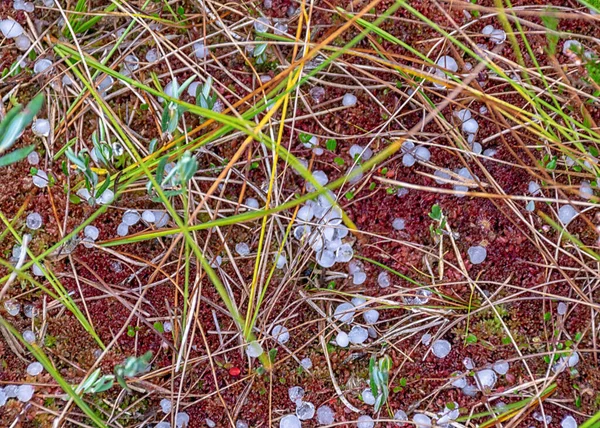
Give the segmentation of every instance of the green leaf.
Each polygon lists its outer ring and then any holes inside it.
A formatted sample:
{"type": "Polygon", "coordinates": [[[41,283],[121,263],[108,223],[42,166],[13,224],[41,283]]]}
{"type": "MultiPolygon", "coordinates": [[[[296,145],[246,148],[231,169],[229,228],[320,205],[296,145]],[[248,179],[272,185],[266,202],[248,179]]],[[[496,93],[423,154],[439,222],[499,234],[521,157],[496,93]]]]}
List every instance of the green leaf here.
{"type": "Polygon", "coordinates": [[[258,57],[263,54],[266,50],[268,46],[266,43],[262,43],[262,44],[257,45],[254,50],[253,55],[255,58],[258,57]]]}
{"type": "Polygon", "coordinates": [[[334,139],[328,139],[326,142],[326,146],[327,150],[331,151],[335,151],[337,147],[337,141],[334,139]]]}
{"type": "Polygon", "coordinates": [[[33,118],[39,111],[43,104],[45,94],[41,93],[31,100],[24,110],[19,105],[10,110],[0,124],[0,153],[8,150],[22,133],[26,126],[27,126],[32,122],[33,118]]]}
{"type": "Polygon", "coordinates": [[[162,323],[157,321],[158,322],[153,323],[153,327],[160,333],[164,333],[164,327],[162,323]]]}
{"type": "Polygon", "coordinates": [[[304,144],[306,144],[311,140],[312,136],[312,135],[304,133],[300,133],[299,136],[298,135],[300,141],[304,144]]]}
{"type": "Polygon", "coordinates": [[[431,211],[428,216],[434,220],[438,220],[439,221],[442,217],[442,212],[441,207],[437,204],[436,204],[432,206],[431,211]]]}
{"type": "Polygon", "coordinates": [[[468,334],[465,340],[466,343],[470,344],[474,344],[478,342],[478,338],[473,334],[468,334]]]}
{"type": "Polygon", "coordinates": [[[0,158],[0,168],[22,160],[26,158],[35,148],[34,144],[18,149],[1,157],[0,158]]]}
{"type": "Polygon", "coordinates": [[[334,160],[335,163],[340,166],[343,166],[345,163],[344,159],[340,157],[335,157],[334,160]]]}
{"type": "Polygon", "coordinates": [[[541,19],[544,25],[549,31],[545,33],[547,38],[548,42],[547,50],[550,55],[554,55],[556,51],[556,47],[559,39],[558,34],[554,33],[558,27],[558,19],[553,14],[554,10],[551,8],[547,8],[546,11],[550,13],[547,14],[545,13],[541,15],[541,19]]]}
{"type": "Polygon", "coordinates": [[[108,174],[106,179],[100,188],[97,189],[95,193],[95,198],[99,198],[105,190],[109,187],[111,183],[111,178],[108,174]]]}

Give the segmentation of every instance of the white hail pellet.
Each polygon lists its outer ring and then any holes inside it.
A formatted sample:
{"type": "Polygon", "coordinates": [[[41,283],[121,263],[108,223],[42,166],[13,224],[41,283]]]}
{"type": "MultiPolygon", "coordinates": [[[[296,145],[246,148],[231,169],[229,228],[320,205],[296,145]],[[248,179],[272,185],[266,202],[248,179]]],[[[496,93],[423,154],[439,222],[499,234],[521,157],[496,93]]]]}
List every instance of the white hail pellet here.
{"type": "Polygon", "coordinates": [[[254,341],[248,344],[246,348],[246,354],[251,358],[256,358],[260,356],[263,352],[262,346],[258,343],[258,342],[254,341]]]}
{"type": "Polygon", "coordinates": [[[565,225],[567,225],[576,217],[577,213],[577,212],[574,207],[568,204],[561,206],[558,212],[558,217],[561,222],[565,225]]]}
{"type": "Polygon", "coordinates": [[[470,260],[472,264],[479,264],[483,262],[486,258],[487,256],[487,251],[485,247],[481,246],[473,246],[468,249],[468,255],[470,260]]]}
{"type": "Polygon", "coordinates": [[[36,376],[40,374],[43,370],[43,365],[37,361],[30,364],[29,364],[26,370],[28,375],[32,376],[36,376]]]}
{"type": "Polygon", "coordinates": [[[350,93],[348,93],[344,95],[342,101],[342,105],[346,107],[352,107],[356,105],[357,101],[357,97],[354,95],[350,93]]]}
{"type": "Polygon", "coordinates": [[[271,335],[281,344],[285,344],[289,341],[290,335],[288,329],[284,326],[278,324],[273,327],[271,331],[271,335]]]}
{"type": "Polygon", "coordinates": [[[22,26],[14,20],[9,18],[10,19],[0,20],[0,32],[7,38],[15,38],[23,34],[24,30],[22,26]]]}
{"type": "Polygon", "coordinates": [[[451,345],[448,341],[444,340],[436,340],[431,346],[432,353],[438,358],[443,358],[447,356],[450,352],[451,350],[451,345]]]}

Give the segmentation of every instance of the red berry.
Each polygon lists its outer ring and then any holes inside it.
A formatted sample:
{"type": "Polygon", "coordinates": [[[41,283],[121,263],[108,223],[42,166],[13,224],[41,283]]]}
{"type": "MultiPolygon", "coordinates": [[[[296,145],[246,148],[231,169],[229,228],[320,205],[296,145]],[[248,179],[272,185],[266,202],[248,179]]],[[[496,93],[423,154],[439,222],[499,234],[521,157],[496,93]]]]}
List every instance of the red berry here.
{"type": "Polygon", "coordinates": [[[235,367],[231,367],[229,370],[229,374],[232,376],[236,377],[240,375],[241,371],[239,368],[235,367]]]}

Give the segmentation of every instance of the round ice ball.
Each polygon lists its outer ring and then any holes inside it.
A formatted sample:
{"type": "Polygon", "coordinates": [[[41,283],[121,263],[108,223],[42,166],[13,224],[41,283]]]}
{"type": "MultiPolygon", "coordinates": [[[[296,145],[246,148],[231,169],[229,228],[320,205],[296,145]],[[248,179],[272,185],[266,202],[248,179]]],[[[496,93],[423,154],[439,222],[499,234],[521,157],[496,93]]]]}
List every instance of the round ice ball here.
{"type": "Polygon", "coordinates": [[[334,318],[339,321],[343,323],[350,324],[354,321],[355,306],[348,302],[338,305],[334,312],[334,318]]]}
{"type": "Polygon", "coordinates": [[[456,61],[452,57],[448,56],[441,56],[437,61],[436,63],[438,66],[451,72],[456,72],[458,69],[458,65],[456,61]]]}
{"type": "Polygon", "coordinates": [[[9,18],[10,19],[0,20],[0,30],[4,36],[4,37],[9,38],[15,38],[23,34],[24,30],[22,26],[14,20],[9,18]]]}
{"type": "Polygon", "coordinates": [[[347,333],[344,332],[340,332],[336,335],[336,339],[335,340],[337,345],[341,347],[347,347],[349,344],[349,338],[347,333]]]}
{"type": "Polygon", "coordinates": [[[346,107],[352,107],[356,105],[357,101],[357,97],[354,95],[350,93],[346,93],[343,97],[342,101],[342,105],[346,107]]]}
{"type": "Polygon", "coordinates": [[[375,424],[371,416],[365,415],[363,415],[357,418],[357,428],[373,428],[375,424]]]}
{"type": "Polygon", "coordinates": [[[43,370],[43,365],[40,363],[36,361],[28,365],[27,370],[27,374],[31,376],[36,376],[40,374],[43,370]]]}
{"type": "Polygon", "coordinates": [[[473,246],[468,249],[468,255],[471,263],[474,264],[480,264],[486,259],[487,255],[487,251],[485,247],[481,246],[473,246]]]}
{"type": "Polygon", "coordinates": [[[444,340],[437,340],[432,344],[431,348],[432,352],[435,356],[439,358],[443,358],[445,357],[450,353],[451,349],[451,345],[448,341],[444,340]]]}
{"type": "Polygon", "coordinates": [[[568,204],[561,206],[558,212],[558,216],[560,221],[565,225],[567,225],[576,217],[577,213],[577,212],[574,207],[568,204]]]}
{"type": "Polygon", "coordinates": [[[288,342],[290,337],[290,335],[288,329],[284,326],[280,325],[276,325],[271,329],[271,334],[280,344],[284,344],[288,342]]]}

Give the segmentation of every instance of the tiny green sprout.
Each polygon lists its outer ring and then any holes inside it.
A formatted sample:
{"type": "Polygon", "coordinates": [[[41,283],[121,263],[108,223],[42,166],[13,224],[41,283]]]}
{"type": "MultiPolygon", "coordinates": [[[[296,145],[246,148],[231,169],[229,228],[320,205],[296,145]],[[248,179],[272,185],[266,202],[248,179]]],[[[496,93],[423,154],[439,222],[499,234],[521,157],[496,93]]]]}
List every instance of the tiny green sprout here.
{"type": "Polygon", "coordinates": [[[387,401],[389,394],[389,372],[392,366],[392,360],[388,355],[385,355],[378,361],[372,356],[369,363],[370,389],[376,399],[374,409],[377,413],[387,401]]]}
{"type": "Polygon", "coordinates": [[[477,343],[478,339],[477,338],[474,334],[468,334],[465,339],[465,342],[469,344],[473,344],[477,343]]]}
{"type": "Polygon", "coordinates": [[[273,364],[276,360],[276,359],[278,351],[276,348],[274,348],[269,351],[269,359],[273,364]]]}
{"type": "Polygon", "coordinates": [[[136,333],[136,329],[132,326],[128,326],[127,329],[127,335],[130,337],[135,337],[136,333]]]}
{"type": "Polygon", "coordinates": [[[253,57],[254,57],[257,64],[264,64],[267,60],[267,56],[266,51],[268,46],[266,43],[262,43],[255,46],[253,53],[253,57]]]}
{"type": "Polygon", "coordinates": [[[552,314],[549,312],[545,312],[544,315],[544,321],[549,322],[552,318],[552,314]]]}
{"type": "Polygon", "coordinates": [[[552,170],[556,169],[557,163],[557,157],[555,156],[547,163],[546,167],[547,169],[552,170]]]}
{"type": "Polygon", "coordinates": [[[298,137],[301,143],[306,144],[311,140],[312,136],[312,135],[304,133],[299,133],[298,137]]]}
{"type": "Polygon", "coordinates": [[[329,282],[327,286],[327,289],[332,290],[334,290],[336,287],[336,282],[333,280],[329,282]]]}
{"type": "Polygon", "coordinates": [[[390,187],[386,188],[386,193],[390,195],[391,195],[396,193],[396,189],[393,187],[390,187]]]}
{"type": "Polygon", "coordinates": [[[327,150],[332,151],[332,152],[336,150],[337,146],[337,141],[334,139],[328,139],[326,142],[326,146],[327,150]]]}
{"type": "Polygon", "coordinates": [[[371,191],[375,190],[376,186],[376,184],[377,183],[373,182],[369,185],[369,190],[371,191]]]}
{"type": "Polygon", "coordinates": [[[164,333],[164,327],[162,323],[157,321],[153,323],[153,327],[160,333],[164,333]]]}
{"type": "Polygon", "coordinates": [[[210,75],[202,86],[197,88],[196,100],[196,104],[200,107],[209,110],[213,110],[215,104],[217,100],[217,94],[211,94],[212,88],[212,78],[210,75]]]}
{"type": "MultiPolygon", "coordinates": [[[[185,111],[185,107],[178,105],[175,101],[164,100],[163,111],[161,125],[162,133],[171,134],[176,130],[181,117],[185,111]]],[[[175,79],[172,84],[173,85],[172,98],[178,100],[183,92],[192,82],[195,78],[195,76],[190,76],[180,87],[175,79]]]]}
{"type": "Polygon", "coordinates": [[[432,235],[434,234],[441,235],[445,233],[444,229],[446,225],[447,219],[443,213],[440,206],[437,204],[433,205],[429,214],[428,214],[430,218],[434,220],[438,225],[430,224],[430,231],[432,235]]]}
{"type": "Polygon", "coordinates": [[[353,199],[355,195],[354,192],[350,191],[348,191],[347,193],[346,191],[345,197],[347,200],[351,200],[353,199]]]}
{"type": "Polygon", "coordinates": [[[152,352],[149,351],[143,355],[139,357],[129,357],[123,365],[117,365],[115,368],[115,375],[118,382],[124,389],[129,390],[129,388],[126,383],[125,380],[126,377],[130,378],[142,373],[148,369],[150,361],[152,357],[152,352]]]}
{"type": "Polygon", "coordinates": [[[253,170],[259,168],[259,163],[255,161],[250,164],[250,170],[253,170]]]}
{"type": "Polygon", "coordinates": [[[106,375],[100,376],[101,372],[101,368],[98,368],[87,377],[75,390],[77,394],[91,394],[98,393],[106,391],[112,387],[114,383],[115,376],[111,375],[106,375]]]}
{"type": "Polygon", "coordinates": [[[389,168],[385,167],[381,169],[381,173],[379,173],[383,176],[385,176],[387,174],[388,170],[388,169],[389,168]]]}
{"type": "MultiPolygon", "coordinates": [[[[32,122],[33,118],[39,111],[43,104],[45,94],[41,93],[32,99],[25,108],[18,104],[9,111],[0,123],[0,156],[12,147],[20,136],[25,128],[32,122]]],[[[9,153],[0,157],[0,167],[6,166],[14,163],[26,158],[34,149],[35,145],[32,144],[9,153]]]]}
{"type": "Polygon", "coordinates": [[[429,217],[433,219],[438,221],[442,219],[442,211],[440,206],[438,205],[440,204],[436,204],[434,205],[433,205],[429,214],[429,217]]]}

